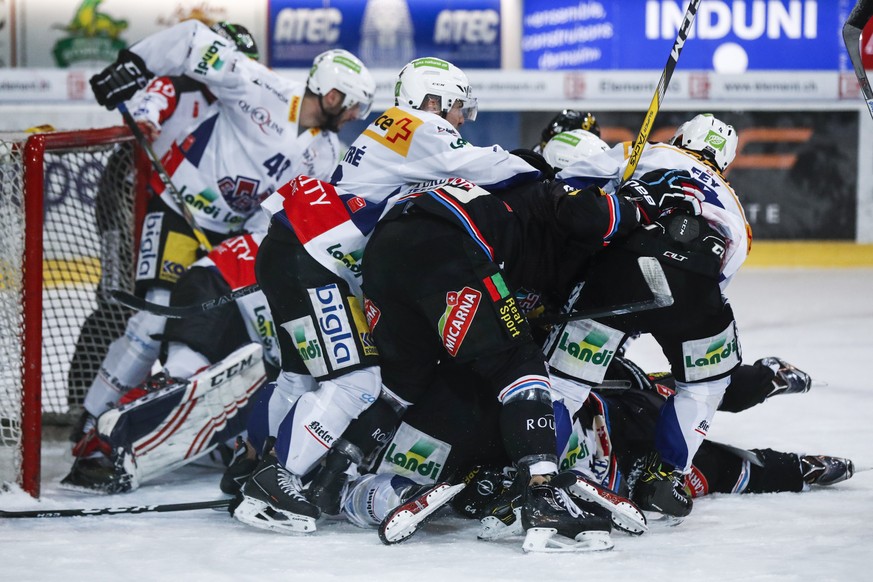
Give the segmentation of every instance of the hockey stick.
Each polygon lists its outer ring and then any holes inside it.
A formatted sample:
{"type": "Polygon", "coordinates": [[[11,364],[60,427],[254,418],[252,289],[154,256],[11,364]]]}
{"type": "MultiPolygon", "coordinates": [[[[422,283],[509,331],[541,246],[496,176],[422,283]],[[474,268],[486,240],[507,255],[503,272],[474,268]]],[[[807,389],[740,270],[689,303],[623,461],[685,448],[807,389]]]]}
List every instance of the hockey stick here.
{"type": "Polygon", "coordinates": [[[110,291],[111,296],[122,305],[140,311],[144,311],[169,318],[179,319],[196,315],[235,301],[240,298],[260,290],[260,286],[256,283],[235,290],[221,296],[196,304],[184,306],[166,306],[150,302],[123,290],[115,289],[110,291]]]}
{"type": "Polygon", "coordinates": [[[861,58],[861,32],[873,14],[873,0],[858,0],[843,27],[842,34],[846,48],[853,65],[855,74],[858,80],[864,98],[871,115],[873,117],[873,93],[861,58]]]}
{"type": "Polygon", "coordinates": [[[701,0],[691,0],[689,4],[666,64],[638,135],[635,141],[626,167],[622,179],[622,183],[631,178],[639,162],[642,153],[652,129],[654,121],[664,97],[668,85],[670,81],[700,4],[701,0]]]}
{"type": "Polygon", "coordinates": [[[122,102],[117,105],[118,110],[139,144],[147,153],[149,159],[165,188],[170,192],[171,196],[180,210],[185,221],[191,229],[200,248],[206,252],[213,249],[207,237],[197,224],[181,194],[172,182],[156,153],[127,108],[126,104],[122,102]]]}
{"type": "Polygon", "coordinates": [[[544,314],[534,320],[536,323],[551,324],[559,324],[571,321],[615,316],[661,308],[670,306],[673,302],[673,297],[662,268],[655,257],[638,257],[638,263],[643,277],[653,297],[649,299],[635,302],[624,303],[601,309],[585,310],[567,313],[553,314],[544,314]]]}
{"type": "Polygon", "coordinates": [[[151,512],[171,512],[207,509],[220,509],[228,507],[232,500],[227,499],[209,501],[171,504],[149,505],[87,509],[30,510],[14,511],[0,510],[0,518],[44,518],[67,517],[80,517],[125,514],[135,514],[151,512]]]}

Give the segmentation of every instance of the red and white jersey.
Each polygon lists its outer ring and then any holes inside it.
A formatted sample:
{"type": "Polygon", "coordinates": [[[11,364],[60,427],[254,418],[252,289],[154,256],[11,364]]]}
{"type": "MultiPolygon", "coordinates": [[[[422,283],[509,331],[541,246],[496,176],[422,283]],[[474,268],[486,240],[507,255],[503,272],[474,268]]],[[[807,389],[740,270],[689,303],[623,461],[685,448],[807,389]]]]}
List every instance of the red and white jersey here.
{"type": "MultiPolygon", "coordinates": [[[[214,268],[234,291],[256,283],[255,268],[255,258],[260,244],[265,236],[265,231],[259,233],[242,235],[226,239],[206,256],[193,263],[192,267],[214,268]]],[[[263,355],[266,361],[277,368],[281,368],[280,351],[274,323],[266,298],[262,291],[257,291],[237,299],[235,303],[245,323],[251,341],[259,343],[263,349],[263,355]]]]}
{"type": "MultiPolygon", "coordinates": [[[[190,20],[154,34],[133,45],[130,50],[140,56],[151,71],[159,75],[186,75],[205,85],[217,98],[216,113],[206,118],[189,133],[172,144],[162,160],[177,189],[181,191],[196,221],[202,228],[221,233],[237,232],[266,196],[293,177],[302,174],[327,179],[339,160],[340,143],[335,133],[312,129],[300,131],[299,118],[306,84],[286,79],[239,52],[234,45],[199,22],[190,20]]],[[[151,186],[161,195],[164,187],[155,175],[151,186]]],[[[170,206],[174,206],[173,200],[165,200],[170,206]]]]}
{"type": "Polygon", "coordinates": [[[146,121],[160,129],[160,134],[151,145],[158,156],[163,156],[174,142],[183,138],[199,123],[217,112],[216,99],[208,96],[202,91],[197,90],[178,92],[171,78],[165,76],[152,79],[145,89],[137,93],[129,102],[129,110],[136,121],[146,121]]]}

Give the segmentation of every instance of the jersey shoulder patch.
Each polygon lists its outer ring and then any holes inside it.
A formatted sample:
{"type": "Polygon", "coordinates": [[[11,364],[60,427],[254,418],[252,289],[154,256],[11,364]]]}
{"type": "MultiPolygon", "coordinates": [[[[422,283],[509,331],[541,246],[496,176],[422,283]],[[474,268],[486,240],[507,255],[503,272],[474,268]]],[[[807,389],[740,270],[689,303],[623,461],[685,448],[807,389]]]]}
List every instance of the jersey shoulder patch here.
{"type": "Polygon", "coordinates": [[[395,107],[388,110],[378,117],[363,133],[365,135],[403,157],[408,155],[414,133],[425,122],[421,119],[408,111],[395,107]]]}

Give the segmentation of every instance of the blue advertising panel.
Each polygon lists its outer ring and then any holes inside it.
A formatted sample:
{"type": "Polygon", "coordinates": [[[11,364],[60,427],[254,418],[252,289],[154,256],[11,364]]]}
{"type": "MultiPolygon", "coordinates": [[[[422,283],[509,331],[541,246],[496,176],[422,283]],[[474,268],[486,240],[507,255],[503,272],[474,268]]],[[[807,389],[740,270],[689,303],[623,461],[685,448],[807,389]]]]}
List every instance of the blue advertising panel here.
{"type": "Polygon", "coordinates": [[[501,68],[500,46],[500,0],[453,0],[438,2],[427,0],[269,0],[269,66],[280,68],[308,68],[317,54],[332,48],[343,48],[357,55],[370,67],[398,68],[417,57],[432,56],[446,59],[463,68],[501,68]]]}
{"type": "MultiPolygon", "coordinates": [[[[682,53],[679,65],[684,69],[736,73],[752,70],[839,70],[844,49],[839,32],[852,0],[704,0],[700,5],[688,43],[682,53]]],[[[585,69],[663,69],[686,9],[687,0],[540,0],[536,2],[525,2],[523,11],[522,54],[524,68],[544,70],[585,69]]]]}

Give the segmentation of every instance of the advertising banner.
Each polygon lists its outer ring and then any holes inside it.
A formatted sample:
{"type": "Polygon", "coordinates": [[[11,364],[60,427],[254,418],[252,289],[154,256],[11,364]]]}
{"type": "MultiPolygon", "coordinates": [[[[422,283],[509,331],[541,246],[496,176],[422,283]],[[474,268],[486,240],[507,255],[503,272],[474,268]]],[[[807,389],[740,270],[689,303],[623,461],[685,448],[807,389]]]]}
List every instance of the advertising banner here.
{"type": "Polygon", "coordinates": [[[277,68],[308,68],[317,54],[331,48],[343,48],[358,55],[369,67],[397,69],[414,58],[428,56],[446,59],[463,68],[500,68],[500,0],[449,0],[442,2],[422,0],[269,0],[269,66],[277,68]]]}
{"type": "MultiPolygon", "coordinates": [[[[739,73],[749,70],[841,70],[845,51],[839,31],[854,0],[705,0],[701,4],[678,66],[686,70],[709,70],[725,73],[739,73]]],[[[545,70],[574,69],[663,69],[685,12],[687,0],[541,0],[524,3],[522,22],[522,58],[524,68],[545,70]]]]}
{"type": "MultiPolygon", "coordinates": [[[[240,2],[233,0],[151,0],[147,2],[132,2],[128,0],[41,0],[15,3],[17,60],[12,66],[24,67],[100,68],[114,61],[118,52],[145,37],[187,19],[195,18],[209,24],[222,20],[241,24],[249,29],[264,53],[264,7],[261,2],[240,2]]],[[[0,29],[0,58],[2,58],[3,33],[0,29]]],[[[0,0],[0,16],[4,4],[13,0],[0,0]]]]}
{"type": "MultiPolygon", "coordinates": [[[[739,138],[737,157],[724,173],[743,205],[755,240],[856,240],[858,145],[855,138],[859,130],[859,114],[867,115],[865,111],[716,111],[712,114],[736,128],[739,138]]],[[[641,112],[593,112],[601,128],[603,139],[610,145],[636,139],[643,117],[641,112]]],[[[649,139],[654,142],[668,141],[678,126],[698,113],[694,111],[660,111],[649,139]]],[[[538,141],[541,131],[555,113],[527,112],[522,114],[521,127],[522,143],[528,146],[538,141]]]]}

